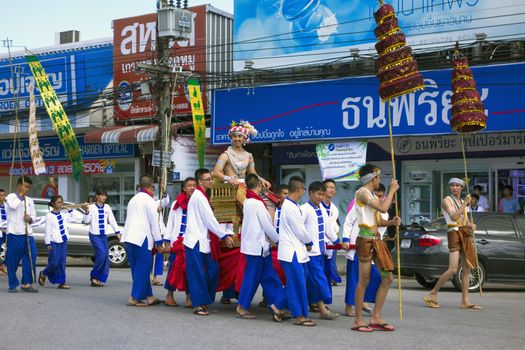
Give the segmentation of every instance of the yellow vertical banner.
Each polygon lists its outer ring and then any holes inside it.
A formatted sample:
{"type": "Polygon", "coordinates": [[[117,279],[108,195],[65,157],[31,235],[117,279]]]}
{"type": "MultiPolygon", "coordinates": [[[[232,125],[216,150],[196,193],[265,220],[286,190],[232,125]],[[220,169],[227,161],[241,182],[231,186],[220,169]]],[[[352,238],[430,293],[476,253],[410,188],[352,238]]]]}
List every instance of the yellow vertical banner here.
{"type": "Polygon", "coordinates": [[[65,111],[56,93],[50,83],[49,79],[37,57],[29,54],[26,59],[33,75],[48,114],[63,146],[66,154],[72,165],[74,178],[78,181],[83,170],[83,161],[81,151],[75,134],[71,126],[65,111]]]}
{"type": "Polygon", "coordinates": [[[202,101],[201,91],[199,82],[195,79],[189,79],[187,83],[188,87],[188,91],[190,96],[190,102],[192,111],[194,130],[197,152],[199,165],[200,169],[204,167],[204,162],[206,145],[205,132],[205,116],[202,101]]]}

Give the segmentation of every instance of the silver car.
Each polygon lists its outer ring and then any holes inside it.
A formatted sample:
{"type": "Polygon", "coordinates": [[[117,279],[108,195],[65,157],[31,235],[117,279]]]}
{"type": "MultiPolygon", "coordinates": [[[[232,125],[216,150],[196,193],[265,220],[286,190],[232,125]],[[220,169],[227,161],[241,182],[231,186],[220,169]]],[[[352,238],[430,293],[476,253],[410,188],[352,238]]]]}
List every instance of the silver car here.
{"type": "MultiPolygon", "coordinates": [[[[82,223],[71,223],[69,232],[70,236],[68,242],[68,256],[75,257],[87,257],[94,258],[94,253],[89,238],[89,225],[82,223]]],[[[35,239],[37,247],[37,252],[38,256],[48,256],[48,251],[44,241],[45,227],[45,220],[42,220],[50,210],[48,206],[49,199],[34,199],[36,214],[39,219],[33,226],[33,235],[35,239]]],[[[127,256],[123,246],[119,241],[111,227],[108,227],[108,243],[110,263],[110,267],[124,267],[128,266],[127,256]]],[[[84,211],[81,209],[75,209],[73,213],[77,222],[82,222],[84,211]]],[[[0,257],[4,261],[5,251],[5,243],[1,246],[0,257]]],[[[72,204],[66,202],[65,204],[72,204]]]]}

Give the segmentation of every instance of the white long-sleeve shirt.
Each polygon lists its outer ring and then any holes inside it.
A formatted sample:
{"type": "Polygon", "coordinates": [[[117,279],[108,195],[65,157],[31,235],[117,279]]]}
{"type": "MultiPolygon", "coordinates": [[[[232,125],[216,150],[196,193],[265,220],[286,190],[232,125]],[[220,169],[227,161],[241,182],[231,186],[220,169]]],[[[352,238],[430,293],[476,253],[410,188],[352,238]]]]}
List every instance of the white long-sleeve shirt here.
{"type": "MultiPolygon", "coordinates": [[[[322,210],[326,212],[329,221],[327,229],[329,237],[332,237],[331,234],[336,235],[334,236],[338,238],[335,240],[328,238],[326,241],[327,244],[337,244],[339,241],[339,235],[340,227],[337,221],[339,216],[339,210],[335,204],[331,202],[327,206],[323,200],[320,205],[322,210]]],[[[325,254],[328,258],[332,258],[332,251],[334,250],[326,249],[325,254]]]]}
{"type": "Polygon", "coordinates": [[[297,203],[287,197],[281,207],[279,234],[278,261],[292,262],[295,253],[299,263],[305,263],[309,261],[307,250],[305,244],[313,245],[310,233],[306,229],[300,207],[297,203]]]}
{"type": "MultiPolygon", "coordinates": [[[[359,229],[357,221],[357,213],[355,209],[357,205],[354,205],[347,215],[343,227],[343,242],[347,242],[351,244],[351,245],[355,245],[359,233],[359,229]]],[[[356,249],[350,249],[345,255],[346,258],[350,260],[355,260],[356,249]]]]}
{"type": "Polygon", "coordinates": [[[183,236],[186,229],[187,221],[187,210],[184,210],[180,207],[175,210],[171,209],[169,214],[167,223],[166,228],[166,233],[163,237],[165,241],[169,241],[172,245],[179,237],[183,236]]]}
{"type": "Polygon", "coordinates": [[[327,240],[331,242],[338,240],[332,229],[326,212],[319,207],[314,207],[309,201],[301,206],[301,210],[303,217],[306,229],[310,235],[313,244],[311,251],[307,252],[309,256],[317,256],[321,255],[321,244],[325,246],[323,251],[326,251],[327,240]],[[316,208],[321,213],[321,217],[316,210],[316,208]],[[322,233],[322,242],[320,236],[322,233]]]}
{"type": "MultiPolygon", "coordinates": [[[[96,203],[94,203],[89,206],[89,212],[84,215],[84,223],[89,224],[89,233],[96,235],[106,235],[109,233],[108,228],[108,224],[112,229],[115,234],[120,233],[121,229],[118,225],[115,218],[113,213],[109,205],[105,204],[101,207],[96,203]]],[[[129,212],[127,215],[129,216],[129,212]]]]}
{"type": "Polygon", "coordinates": [[[152,250],[154,243],[162,244],[162,239],[159,222],[159,218],[157,210],[158,206],[155,200],[150,196],[142,191],[133,196],[127,205],[127,215],[124,228],[121,239],[121,242],[127,242],[138,246],[142,246],[146,238],[148,241],[148,250],[152,250]]]}
{"type": "Polygon", "coordinates": [[[46,215],[45,231],[44,240],[46,245],[48,245],[52,242],[57,243],[64,243],[64,237],[69,240],[69,224],[73,222],[77,222],[74,218],[72,210],[63,210],[59,212],[52,211],[46,215]]]}
{"type": "Polygon", "coordinates": [[[184,234],[184,245],[192,250],[198,242],[199,244],[199,251],[206,254],[211,252],[210,241],[208,234],[208,230],[222,239],[227,235],[232,235],[232,232],[221,227],[214,215],[211,207],[207,199],[201,191],[196,189],[189,200],[187,218],[188,219],[186,231],[184,234]]]}
{"type": "Polygon", "coordinates": [[[246,255],[267,257],[270,253],[270,241],[277,242],[279,238],[273,225],[271,217],[267,209],[262,201],[252,198],[244,200],[243,209],[242,235],[240,251],[246,255]]]}
{"type": "Polygon", "coordinates": [[[24,198],[15,193],[11,193],[6,198],[5,202],[7,218],[7,233],[18,235],[25,235],[27,230],[28,235],[33,236],[33,231],[32,226],[24,221],[24,214],[27,213],[31,217],[33,221],[37,220],[34,202],[30,197],[26,196],[24,202],[24,198]]]}

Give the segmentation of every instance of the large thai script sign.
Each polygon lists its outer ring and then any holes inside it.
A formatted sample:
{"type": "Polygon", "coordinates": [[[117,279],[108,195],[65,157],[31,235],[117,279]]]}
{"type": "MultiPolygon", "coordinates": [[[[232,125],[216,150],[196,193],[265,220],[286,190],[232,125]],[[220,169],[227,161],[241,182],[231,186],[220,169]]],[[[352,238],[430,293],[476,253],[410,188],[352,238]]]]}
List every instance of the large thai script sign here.
{"type": "Polygon", "coordinates": [[[56,92],[51,86],[49,79],[36,56],[27,56],[26,58],[36,82],[48,114],[63,146],[66,154],[71,162],[73,169],[73,176],[78,181],[83,169],[83,161],[81,151],[74,131],[71,126],[68,118],[61,103],[58,99],[56,92]]]}
{"type": "MultiPolygon", "coordinates": [[[[114,57],[113,64],[114,86],[118,88],[119,94],[115,109],[116,120],[142,119],[154,117],[156,111],[156,105],[153,98],[140,90],[138,84],[149,79],[148,74],[136,70],[136,63],[157,64],[156,39],[157,13],[113,20],[114,44],[114,57]]],[[[192,18],[194,30],[188,40],[171,42],[169,44],[170,50],[169,67],[181,67],[186,71],[206,71],[206,5],[188,8],[193,13],[192,18]]],[[[175,113],[191,113],[191,106],[186,96],[184,86],[180,85],[176,95],[173,100],[173,108],[175,113]]]]}
{"type": "MultiPolygon", "coordinates": [[[[373,31],[375,24],[373,13],[378,7],[379,1],[375,0],[350,1],[346,0],[315,0],[307,1],[285,0],[234,0],[234,69],[239,70],[244,68],[244,60],[254,60],[255,68],[311,62],[326,62],[331,58],[344,58],[349,56],[348,47],[357,47],[363,54],[373,52],[373,46],[376,41],[373,31]]],[[[455,41],[467,42],[474,41],[477,33],[485,33],[489,41],[521,36],[525,19],[525,3],[521,0],[500,0],[496,2],[479,0],[391,0],[387,2],[394,6],[401,26],[411,47],[418,49],[427,46],[447,45],[452,46],[455,41]]]]}
{"type": "MultiPolygon", "coordinates": [[[[230,120],[244,119],[248,121],[258,129],[258,134],[252,138],[252,142],[268,142],[383,137],[388,135],[387,114],[386,103],[382,103],[377,93],[378,84],[375,77],[362,77],[274,86],[255,87],[253,94],[246,94],[246,88],[215,91],[213,97],[211,140],[213,144],[226,144],[230,142],[227,133],[230,120]]],[[[426,85],[426,90],[392,99],[391,106],[394,135],[429,135],[450,134],[451,95],[450,84],[451,70],[423,71],[426,85]]],[[[472,68],[488,115],[487,132],[525,130],[525,102],[522,92],[525,88],[525,63],[476,67],[472,68]]]]}

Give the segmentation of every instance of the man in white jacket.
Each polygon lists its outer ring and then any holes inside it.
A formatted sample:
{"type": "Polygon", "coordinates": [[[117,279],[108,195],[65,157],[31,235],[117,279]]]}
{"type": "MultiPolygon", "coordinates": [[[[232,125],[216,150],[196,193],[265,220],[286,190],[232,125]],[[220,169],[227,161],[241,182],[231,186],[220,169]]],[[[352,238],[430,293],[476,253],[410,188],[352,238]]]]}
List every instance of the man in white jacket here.
{"type": "Polygon", "coordinates": [[[296,320],[295,324],[303,326],[316,326],[315,321],[308,319],[308,296],[306,286],[306,264],[309,260],[308,251],[312,249],[313,244],[310,233],[305,228],[304,221],[299,204],[297,202],[303,194],[305,189],[305,184],[302,178],[295,176],[289,180],[289,194],[282,205],[279,221],[279,239],[278,258],[285,273],[287,283],[282,293],[278,296],[276,301],[270,305],[274,320],[278,322],[282,321],[284,314],[282,310],[287,307],[296,320]]]}
{"type": "Polygon", "coordinates": [[[312,240],[313,244],[312,248],[308,253],[310,259],[307,263],[307,277],[306,282],[308,293],[309,304],[318,306],[321,319],[332,320],[336,318],[338,314],[330,311],[326,306],[325,303],[331,302],[332,296],[331,290],[324,270],[325,265],[324,260],[327,240],[338,243],[338,239],[333,230],[326,212],[320,208],[325,192],[325,185],[318,181],[310,183],[309,190],[309,201],[301,206],[305,226],[312,240]]]}
{"type": "Polygon", "coordinates": [[[154,298],[150,282],[149,277],[153,262],[152,249],[155,244],[158,252],[164,252],[163,242],[158,221],[159,219],[157,211],[158,205],[153,196],[153,178],[147,174],[140,177],[140,190],[129,202],[127,208],[127,215],[124,229],[121,240],[125,245],[132,276],[132,286],[128,306],[146,306],[160,303],[159,299],[154,298]]]}
{"type": "Polygon", "coordinates": [[[9,293],[16,293],[18,285],[20,284],[16,274],[20,261],[22,261],[22,273],[21,290],[25,292],[34,293],[39,291],[32,286],[35,282],[35,270],[37,254],[36,251],[36,246],[31,225],[36,219],[36,214],[33,200],[27,195],[32,185],[32,180],[26,176],[21,176],[18,180],[16,193],[9,194],[6,199],[7,232],[6,239],[7,244],[6,259],[6,263],[8,271],[9,289],[9,293]]]}
{"type": "Polygon", "coordinates": [[[249,311],[252,300],[259,285],[262,285],[264,294],[269,304],[273,304],[279,294],[282,290],[283,286],[273,266],[271,252],[271,246],[270,241],[277,243],[279,238],[273,225],[271,217],[262,198],[259,196],[262,188],[262,184],[259,178],[256,174],[249,174],[245,180],[247,188],[246,195],[247,199],[244,201],[243,208],[242,236],[240,252],[245,255],[246,260],[246,264],[243,281],[240,291],[239,298],[239,304],[236,310],[240,318],[247,319],[252,319],[256,317],[249,311]]]}
{"type": "Polygon", "coordinates": [[[198,185],[188,203],[187,223],[187,227],[183,237],[186,257],[186,275],[192,304],[194,308],[193,313],[200,316],[209,316],[207,306],[213,303],[215,299],[215,294],[218,282],[219,269],[216,261],[212,260],[211,255],[211,247],[208,231],[225,241],[226,247],[233,247],[232,231],[222,228],[215,217],[205,191],[212,188],[212,175],[210,171],[206,169],[198,169],[195,173],[195,177],[198,185]]]}

